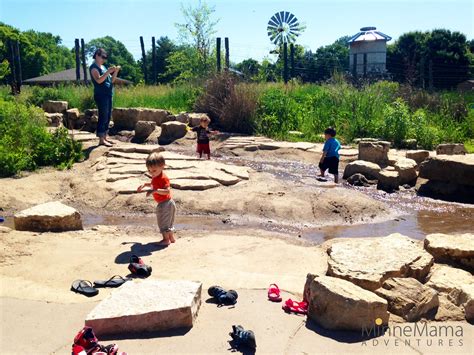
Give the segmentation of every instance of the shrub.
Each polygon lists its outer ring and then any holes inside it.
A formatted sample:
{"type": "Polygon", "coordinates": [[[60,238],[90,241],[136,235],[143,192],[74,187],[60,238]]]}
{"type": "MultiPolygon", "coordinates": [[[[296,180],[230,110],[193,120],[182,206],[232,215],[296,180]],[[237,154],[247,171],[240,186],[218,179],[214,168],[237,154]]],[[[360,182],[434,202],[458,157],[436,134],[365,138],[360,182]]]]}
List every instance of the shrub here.
{"type": "Polygon", "coordinates": [[[399,98],[391,104],[387,104],[384,110],[384,121],[380,131],[383,138],[390,140],[394,142],[396,146],[400,146],[403,139],[407,138],[410,128],[410,116],[409,111],[407,106],[403,100],[399,98]]]}
{"type": "Polygon", "coordinates": [[[13,175],[23,170],[33,170],[40,166],[52,165],[61,168],[68,168],[82,157],[82,148],[81,144],[70,139],[66,129],[60,129],[51,134],[46,129],[46,121],[42,110],[16,101],[5,101],[0,99],[0,176],[4,177],[13,175]]]}
{"type": "Polygon", "coordinates": [[[207,82],[204,91],[197,101],[194,107],[196,111],[207,113],[210,117],[213,123],[225,131],[249,134],[255,132],[255,113],[257,106],[257,93],[253,86],[245,85],[238,85],[232,74],[224,72],[215,76],[207,82]]]}

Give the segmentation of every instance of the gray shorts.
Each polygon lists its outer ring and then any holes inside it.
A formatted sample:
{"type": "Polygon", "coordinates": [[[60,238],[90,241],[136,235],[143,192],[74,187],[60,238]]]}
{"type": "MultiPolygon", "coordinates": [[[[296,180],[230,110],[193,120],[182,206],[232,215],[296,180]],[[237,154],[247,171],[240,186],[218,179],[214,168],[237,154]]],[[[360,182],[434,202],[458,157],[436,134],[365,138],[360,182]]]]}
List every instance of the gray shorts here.
{"type": "Polygon", "coordinates": [[[174,201],[171,199],[166,201],[159,203],[156,208],[157,223],[161,233],[167,232],[174,231],[174,222],[176,211],[176,206],[174,201]]]}

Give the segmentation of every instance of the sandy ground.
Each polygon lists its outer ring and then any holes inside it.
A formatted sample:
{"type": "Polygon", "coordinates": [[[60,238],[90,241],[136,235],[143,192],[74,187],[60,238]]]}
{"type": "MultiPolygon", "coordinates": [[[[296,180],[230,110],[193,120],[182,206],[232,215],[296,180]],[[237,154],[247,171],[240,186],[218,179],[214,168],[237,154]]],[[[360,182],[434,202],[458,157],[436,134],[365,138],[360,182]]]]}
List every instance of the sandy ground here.
{"type": "MultiPolygon", "coordinates": [[[[45,169],[16,178],[3,179],[0,194],[0,211],[9,219],[15,212],[39,203],[58,200],[75,207],[88,219],[85,230],[61,233],[36,233],[12,231],[0,234],[0,295],[1,309],[0,352],[4,354],[69,354],[73,337],[82,326],[87,313],[112,291],[104,289],[93,300],[69,291],[72,281],[78,278],[92,280],[105,279],[117,274],[126,276],[129,256],[134,252],[154,267],[152,278],[200,280],[203,284],[203,303],[195,326],[189,331],[144,335],[137,339],[110,339],[130,354],[224,354],[229,352],[228,335],[232,324],[240,324],[256,331],[259,354],[314,354],[369,353],[380,352],[398,354],[468,353],[473,344],[473,327],[465,323],[456,324],[465,329],[460,347],[458,338],[452,339],[452,344],[428,345],[424,342],[408,346],[395,342],[398,338],[384,334],[377,346],[372,342],[362,343],[359,334],[325,331],[297,316],[285,314],[279,305],[266,301],[266,289],[270,283],[277,283],[285,292],[285,297],[300,298],[307,273],[326,273],[327,257],[323,247],[306,243],[285,232],[270,232],[259,227],[259,221],[271,221],[278,225],[345,225],[387,220],[398,213],[387,204],[360,192],[339,187],[319,185],[305,179],[290,183],[265,172],[252,172],[248,182],[201,192],[173,191],[179,210],[177,224],[183,227],[178,231],[178,243],[163,249],[154,243],[160,239],[152,215],[155,203],[141,195],[116,195],[94,180],[89,167],[106,152],[106,147],[91,149],[89,159],[68,171],[45,169]],[[219,308],[207,302],[206,289],[215,284],[238,290],[240,297],[236,308],[219,308]],[[111,225],[100,225],[104,215],[111,213],[115,216],[111,225]],[[219,221],[230,216],[233,222],[224,224],[219,221]],[[210,215],[218,217],[212,224],[205,217],[210,215]],[[121,215],[127,215],[128,222],[120,223],[121,215]],[[185,215],[197,213],[204,216],[190,218],[185,215]],[[129,223],[130,216],[136,216],[135,223],[129,223]]],[[[307,152],[258,152],[260,159],[284,158],[312,162],[316,155],[307,152]]],[[[190,154],[193,148],[190,144],[183,148],[190,154]]]]}

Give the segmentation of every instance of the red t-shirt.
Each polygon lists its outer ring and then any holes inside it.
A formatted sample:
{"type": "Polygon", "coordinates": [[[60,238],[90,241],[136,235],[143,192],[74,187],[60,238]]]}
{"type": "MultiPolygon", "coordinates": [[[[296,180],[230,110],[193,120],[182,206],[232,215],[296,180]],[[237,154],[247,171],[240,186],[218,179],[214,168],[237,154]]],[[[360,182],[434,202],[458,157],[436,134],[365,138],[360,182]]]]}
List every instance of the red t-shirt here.
{"type": "MultiPolygon", "coordinates": [[[[162,172],[161,174],[157,176],[152,178],[151,183],[153,190],[169,188],[170,186],[170,181],[168,177],[162,172]]],[[[157,203],[163,202],[171,199],[171,194],[164,195],[156,193],[152,193],[154,198],[157,203]]]]}

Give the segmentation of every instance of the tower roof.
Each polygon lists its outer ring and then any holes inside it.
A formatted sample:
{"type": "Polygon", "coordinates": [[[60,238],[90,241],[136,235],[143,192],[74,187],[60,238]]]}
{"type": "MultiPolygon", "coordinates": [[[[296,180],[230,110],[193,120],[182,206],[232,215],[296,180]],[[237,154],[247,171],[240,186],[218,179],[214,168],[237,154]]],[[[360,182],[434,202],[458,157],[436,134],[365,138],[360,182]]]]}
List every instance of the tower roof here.
{"type": "Polygon", "coordinates": [[[376,27],[362,27],[359,32],[350,38],[348,42],[349,44],[354,42],[369,41],[389,41],[393,38],[381,32],[376,30],[376,27]]]}

